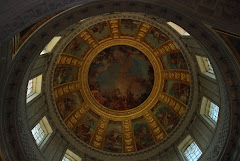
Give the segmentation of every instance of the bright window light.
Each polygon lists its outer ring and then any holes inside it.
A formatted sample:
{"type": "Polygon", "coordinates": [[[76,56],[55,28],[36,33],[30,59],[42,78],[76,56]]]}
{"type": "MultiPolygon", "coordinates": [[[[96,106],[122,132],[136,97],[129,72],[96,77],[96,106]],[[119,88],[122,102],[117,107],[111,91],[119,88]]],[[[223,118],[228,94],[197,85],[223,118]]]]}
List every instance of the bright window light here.
{"type": "Polygon", "coordinates": [[[210,101],[210,100],[205,97],[203,97],[202,100],[200,111],[201,116],[205,119],[207,123],[209,123],[214,129],[216,126],[216,125],[218,118],[219,110],[220,110],[218,106],[210,101]]]}
{"type": "Polygon", "coordinates": [[[33,83],[32,79],[28,81],[27,90],[27,96],[29,96],[32,92],[33,86],[32,85],[32,81],[33,83]]]}
{"type": "Polygon", "coordinates": [[[44,49],[40,54],[41,55],[51,52],[54,47],[58,42],[61,38],[61,36],[57,36],[55,37],[48,43],[44,49]]]}
{"type": "Polygon", "coordinates": [[[211,103],[210,105],[209,114],[210,118],[211,117],[213,121],[217,122],[218,119],[219,107],[213,103],[211,103]]]}
{"type": "Polygon", "coordinates": [[[208,72],[214,74],[214,72],[211,64],[208,58],[205,58],[207,63],[208,68],[208,72]]]}
{"type": "Polygon", "coordinates": [[[75,161],[73,160],[72,160],[68,158],[67,158],[64,156],[62,160],[63,161],[75,161]]]}
{"type": "Polygon", "coordinates": [[[44,55],[44,54],[48,53],[48,51],[44,49],[40,54],[40,55],[44,55]]]}
{"type": "Polygon", "coordinates": [[[38,95],[41,93],[42,76],[43,75],[40,75],[28,81],[26,97],[27,98],[26,101],[27,103],[31,101],[33,99],[38,95]]]}
{"type": "Polygon", "coordinates": [[[63,161],[82,161],[82,159],[77,155],[71,151],[67,149],[67,150],[62,160],[63,161]]]}
{"type": "Polygon", "coordinates": [[[201,71],[201,72],[210,77],[214,79],[216,79],[212,65],[209,59],[208,58],[196,55],[196,58],[201,71]]]}
{"type": "Polygon", "coordinates": [[[202,153],[200,149],[195,142],[192,142],[188,147],[183,154],[184,154],[184,155],[188,161],[197,161],[201,155],[202,153]]]}
{"type": "Polygon", "coordinates": [[[46,134],[43,130],[39,122],[31,131],[34,138],[37,144],[37,145],[41,145],[40,144],[44,139],[46,136],[46,134]]]}
{"type": "Polygon", "coordinates": [[[182,28],[176,24],[172,22],[167,22],[167,24],[177,31],[180,35],[190,36],[188,35],[191,35],[182,28]]]}
{"type": "Polygon", "coordinates": [[[35,126],[31,131],[33,136],[35,140],[37,145],[41,148],[46,142],[51,134],[53,132],[51,127],[45,115],[35,126]]]}

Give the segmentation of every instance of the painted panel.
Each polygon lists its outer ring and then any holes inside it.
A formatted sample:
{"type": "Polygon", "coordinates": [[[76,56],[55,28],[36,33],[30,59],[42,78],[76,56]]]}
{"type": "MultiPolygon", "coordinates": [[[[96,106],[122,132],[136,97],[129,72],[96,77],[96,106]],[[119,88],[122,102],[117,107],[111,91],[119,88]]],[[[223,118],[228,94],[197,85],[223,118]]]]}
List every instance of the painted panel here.
{"type": "Polygon", "coordinates": [[[152,110],[154,114],[161,124],[165,130],[168,134],[173,130],[178,123],[179,121],[179,119],[175,113],[170,110],[167,106],[159,102],[152,108],[152,110]]]}
{"type": "Polygon", "coordinates": [[[163,33],[163,32],[156,28],[153,28],[148,34],[145,39],[145,43],[147,43],[150,47],[154,49],[155,48],[162,44],[166,41],[170,39],[163,33]]]}
{"type": "Polygon", "coordinates": [[[98,41],[100,41],[109,37],[110,37],[110,35],[107,23],[106,22],[102,22],[100,23],[99,23],[89,28],[89,29],[98,41]]]}
{"type": "Polygon", "coordinates": [[[56,102],[57,107],[60,114],[63,120],[70,114],[78,107],[79,107],[79,105],[83,103],[83,99],[81,93],[77,91],[77,92],[70,93],[63,98],[56,102]]]}
{"type": "Polygon", "coordinates": [[[178,99],[182,102],[186,104],[188,103],[189,96],[190,92],[190,86],[185,84],[173,81],[165,81],[164,84],[164,92],[165,92],[170,95],[178,99]]]}
{"type": "Polygon", "coordinates": [[[139,23],[139,21],[128,19],[122,19],[121,22],[121,35],[124,36],[129,36],[134,37],[135,34],[137,30],[139,23]]]}
{"type": "Polygon", "coordinates": [[[84,142],[88,144],[89,144],[95,129],[97,125],[98,121],[100,117],[97,114],[90,110],[84,117],[81,121],[76,127],[74,131],[75,135],[79,138],[84,142]]]}
{"type": "Polygon", "coordinates": [[[122,151],[122,129],[121,122],[110,121],[108,126],[105,139],[104,150],[110,152],[121,153],[122,151]]]}
{"type": "Polygon", "coordinates": [[[188,70],[187,65],[182,54],[179,51],[178,53],[174,53],[165,55],[161,57],[160,58],[161,62],[162,62],[164,70],[165,69],[181,69],[188,70]]]}
{"type": "Polygon", "coordinates": [[[54,74],[53,86],[57,86],[57,85],[70,82],[75,81],[78,79],[78,68],[74,67],[56,67],[54,74]]]}
{"type": "Polygon", "coordinates": [[[63,53],[67,54],[71,54],[72,55],[82,57],[80,58],[84,57],[89,49],[88,45],[78,36],[74,38],[67,46],[64,50],[63,53]]]}
{"type": "Polygon", "coordinates": [[[150,62],[147,58],[142,52],[135,48],[123,45],[118,45],[106,49],[97,55],[97,56],[93,61],[90,67],[89,74],[89,83],[90,89],[93,95],[97,101],[106,107],[115,110],[128,110],[136,107],[146,100],[151,92],[154,82],[154,74],[152,66],[150,62]]]}
{"type": "Polygon", "coordinates": [[[155,144],[155,143],[149,128],[146,122],[143,117],[139,117],[141,118],[138,118],[132,121],[134,133],[136,145],[138,151],[141,150],[145,149],[155,144]]]}

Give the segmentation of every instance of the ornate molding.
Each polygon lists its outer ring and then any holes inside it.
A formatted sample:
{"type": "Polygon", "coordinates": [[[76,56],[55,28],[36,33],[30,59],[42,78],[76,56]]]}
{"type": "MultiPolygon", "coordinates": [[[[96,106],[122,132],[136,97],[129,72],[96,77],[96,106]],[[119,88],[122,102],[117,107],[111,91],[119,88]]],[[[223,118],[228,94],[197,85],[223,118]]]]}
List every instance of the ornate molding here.
{"type": "Polygon", "coordinates": [[[77,108],[66,118],[65,119],[64,121],[69,129],[72,131],[74,130],[77,125],[82,119],[85,115],[90,109],[90,107],[85,103],[83,103],[77,108]]]}
{"type": "Polygon", "coordinates": [[[116,20],[110,20],[109,19],[108,24],[110,31],[110,33],[112,38],[115,39],[120,37],[120,31],[121,25],[120,27],[120,22],[117,18],[116,20]]]}
{"type": "Polygon", "coordinates": [[[167,133],[157,119],[152,112],[153,111],[149,111],[145,113],[144,116],[144,117],[146,121],[149,126],[155,141],[155,142],[159,142],[164,139],[167,135],[167,133]]]}
{"type": "Polygon", "coordinates": [[[162,56],[173,53],[177,52],[181,52],[180,51],[177,46],[172,40],[168,40],[168,41],[162,44],[153,51],[156,56],[162,56]]]}
{"type": "Polygon", "coordinates": [[[62,98],[66,95],[72,92],[76,91],[80,89],[80,82],[76,81],[75,82],[71,82],[59,85],[54,87],[53,91],[54,95],[54,97],[56,101],[62,98]]]}
{"type": "Polygon", "coordinates": [[[172,80],[180,82],[185,84],[190,85],[190,78],[189,71],[183,70],[177,70],[171,69],[173,70],[164,70],[162,73],[162,75],[163,79],[170,80],[172,80]]]}
{"type": "Polygon", "coordinates": [[[57,65],[58,66],[64,66],[68,65],[70,66],[81,67],[82,65],[82,59],[78,57],[72,55],[66,54],[61,54],[61,55],[58,60],[57,65]]]}
{"type": "Polygon", "coordinates": [[[94,134],[92,137],[91,142],[90,140],[90,145],[91,145],[96,148],[101,150],[103,149],[105,137],[108,124],[109,120],[109,119],[103,116],[102,116],[99,121],[94,134]]]}
{"type": "Polygon", "coordinates": [[[187,108],[187,106],[183,103],[177,99],[163,92],[159,95],[159,100],[166,105],[171,108],[171,110],[175,112],[179,118],[182,118],[187,108]]]}
{"type": "Polygon", "coordinates": [[[142,42],[144,40],[148,33],[148,32],[154,27],[146,23],[144,23],[142,22],[139,26],[136,33],[135,34],[135,39],[140,42],[142,42]]]}
{"type": "Polygon", "coordinates": [[[122,127],[123,127],[122,129],[124,134],[123,137],[123,152],[128,153],[137,151],[137,150],[135,142],[133,129],[132,125],[131,120],[125,120],[123,121],[122,122],[122,127]]]}

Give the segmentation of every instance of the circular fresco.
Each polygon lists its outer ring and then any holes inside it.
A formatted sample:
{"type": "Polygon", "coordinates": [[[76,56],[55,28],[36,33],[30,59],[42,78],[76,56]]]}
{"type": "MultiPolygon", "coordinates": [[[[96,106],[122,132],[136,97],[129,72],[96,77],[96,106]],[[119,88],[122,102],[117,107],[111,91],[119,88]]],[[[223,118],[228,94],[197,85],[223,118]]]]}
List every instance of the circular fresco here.
{"type": "Polygon", "coordinates": [[[116,45],[105,49],[98,54],[94,59],[91,65],[89,70],[88,79],[90,90],[95,99],[101,104],[106,107],[113,110],[119,110],[119,111],[132,109],[138,106],[145,101],[150,94],[154,83],[154,73],[153,68],[150,62],[146,56],[142,52],[135,48],[125,45],[116,45]]]}

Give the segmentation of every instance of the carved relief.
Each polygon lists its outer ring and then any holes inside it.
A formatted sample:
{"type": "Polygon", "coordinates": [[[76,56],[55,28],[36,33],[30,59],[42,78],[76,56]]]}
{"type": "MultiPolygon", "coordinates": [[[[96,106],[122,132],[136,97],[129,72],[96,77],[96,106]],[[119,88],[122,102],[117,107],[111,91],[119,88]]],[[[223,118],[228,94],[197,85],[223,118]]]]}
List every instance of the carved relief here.
{"type": "Polygon", "coordinates": [[[190,79],[189,72],[184,70],[164,70],[162,73],[163,79],[174,80],[179,82],[184,83],[188,85],[190,85],[190,79]]]}
{"type": "Polygon", "coordinates": [[[69,93],[76,91],[80,89],[80,83],[76,81],[77,82],[73,82],[67,83],[54,87],[54,89],[53,89],[55,101],[56,101],[63,97],[69,93]]]}
{"type": "Polygon", "coordinates": [[[120,36],[120,29],[119,20],[115,19],[117,20],[110,20],[108,21],[110,33],[111,33],[112,38],[119,38],[120,36]]]}
{"type": "Polygon", "coordinates": [[[149,127],[150,128],[155,141],[156,142],[160,142],[161,140],[167,136],[167,134],[165,130],[164,130],[162,126],[157,120],[153,113],[150,111],[149,111],[145,113],[144,116],[145,120],[146,120],[149,127]]]}
{"type": "Polygon", "coordinates": [[[84,103],[82,104],[69,115],[64,121],[65,123],[72,132],[75,128],[78,122],[82,120],[82,119],[90,108],[89,107],[87,104],[84,103]]]}
{"type": "Polygon", "coordinates": [[[147,35],[147,33],[152,29],[152,25],[151,27],[150,25],[145,23],[141,23],[139,26],[139,27],[135,35],[135,39],[140,42],[144,40],[147,35]]]}
{"type": "Polygon", "coordinates": [[[80,32],[80,37],[91,46],[94,48],[97,46],[97,41],[96,40],[88,30],[83,31],[81,34],[80,32]]]}
{"type": "Polygon", "coordinates": [[[123,130],[122,128],[123,134],[123,152],[126,153],[132,152],[136,151],[136,147],[134,139],[134,135],[131,122],[130,120],[125,120],[123,121],[122,122],[122,126],[123,130]]]}
{"type": "Polygon", "coordinates": [[[65,66],[67,65],[79,67],[82,65],[82,60],[79,58],[72,55],[65,54],[61,54],[61,55],[58,60],[57,65],[58,66],[65,66]]]}
{"type": "Polygon", "coordinates": [[[175,112],[179,118],[182,118],[186,110],[187,106],[177,99],[167,94],[162,92],[159,96],[159,100],[170,108],[171,108],[171,110],[175,112]]]}
{"type": "Polygon", "coordinates": [[[160,45],[160,46],[155,49],[154,49],[153,53],[157,56],[161,56],[171,53],[176,52],[180,51],[179,50],[176,44],[171,40],[170,40],[166,42],[160,45]]]}
{"type": "Polygon", "coordinates": [[[102,116],[100,119],[98,124],[96,128],[90,144],[91,145],[96,148],[99,149],[103,149],[104,141],[105,137],[108,124],[109,120],[109,119],[102,116]]]}

